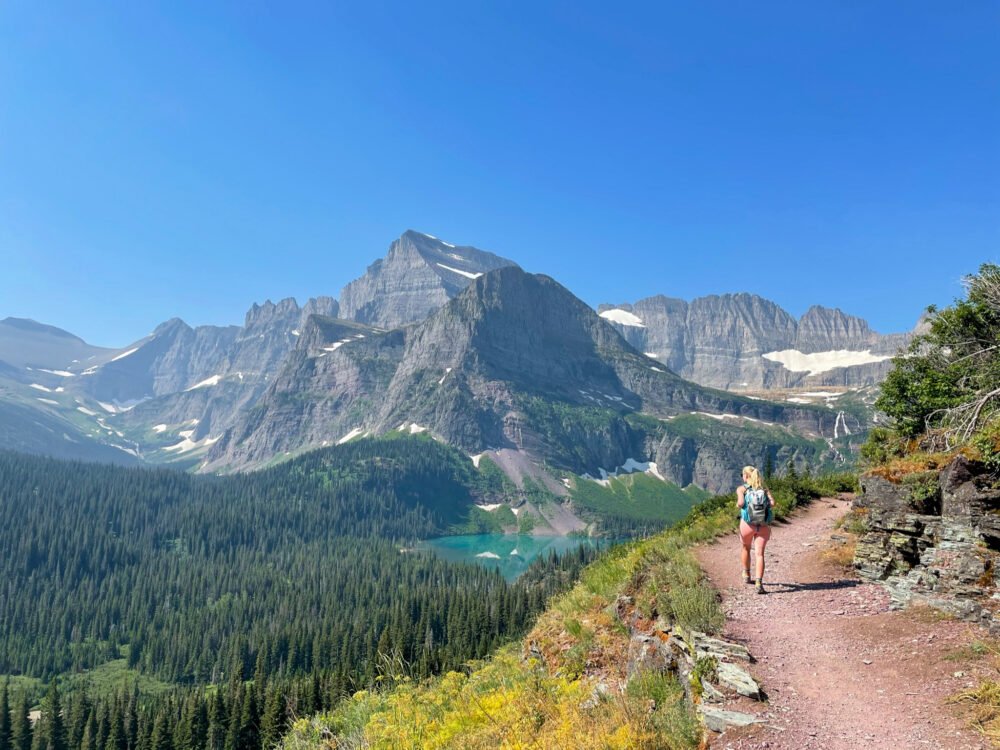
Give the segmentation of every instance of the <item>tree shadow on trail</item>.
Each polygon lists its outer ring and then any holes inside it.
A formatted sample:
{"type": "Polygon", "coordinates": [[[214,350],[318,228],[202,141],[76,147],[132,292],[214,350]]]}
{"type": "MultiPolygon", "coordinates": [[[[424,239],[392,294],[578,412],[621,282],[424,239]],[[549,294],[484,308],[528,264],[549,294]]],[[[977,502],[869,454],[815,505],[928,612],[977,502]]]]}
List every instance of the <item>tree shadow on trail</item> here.
{"type": "Polygon", "coordinates": [[[855,579],[840,579],[835,581],[801,583],[772,581],[765,583],[768,593],[789,593],[801,591],[817,591],[836,590],[853,588],[862,584],[862,581],[855,579]]]}

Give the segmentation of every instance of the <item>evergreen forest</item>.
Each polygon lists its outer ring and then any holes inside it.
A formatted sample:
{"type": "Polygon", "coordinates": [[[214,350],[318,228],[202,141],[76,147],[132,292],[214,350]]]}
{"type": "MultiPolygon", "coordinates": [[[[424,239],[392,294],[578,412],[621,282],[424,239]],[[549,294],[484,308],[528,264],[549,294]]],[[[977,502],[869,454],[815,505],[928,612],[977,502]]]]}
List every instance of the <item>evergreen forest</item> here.
{"type": "Polygon", "coordinates": [[[448,564],[428,553],[409,551],[413,541],[449,531],[465,521],[470,504],[488,489],[464,455],[424,437],[364,440],[305,455],[263,471],[226,477],[196,477],[173,470],[111,467],[0,452],[0,547],[8,553],[0,559],[0,674],[10,675],[0,698],[0,750],[40,748],[217,748],[232,750],[272,746],[290,719],[332,706],[341,698],[391,675],[427,676],[483,656],[524,632],[553,593],[565,589],[595,553],[584,546],[572,554],[540,560],[518,582],[507,583],[498,572],[478,566],[448,564]],[[114,664],[116,680],[89,680],[114,664]],[[38,704],[42,715],[34,725],[24,717],[38,704]]]}

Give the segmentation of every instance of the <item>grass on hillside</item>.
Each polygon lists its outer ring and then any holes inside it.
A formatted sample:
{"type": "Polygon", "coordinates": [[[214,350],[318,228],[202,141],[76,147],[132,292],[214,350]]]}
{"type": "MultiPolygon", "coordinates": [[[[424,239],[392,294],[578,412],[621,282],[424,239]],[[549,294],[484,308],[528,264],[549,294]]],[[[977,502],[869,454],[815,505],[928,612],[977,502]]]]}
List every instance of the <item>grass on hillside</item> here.
{"type": "MultiPolygon", "coordinates": [[[[707,583],[690,547],[734,529],[737,521],[733,495],[714,497],[698,505],[676,526],[655,536],[614,547],[585,569],[575,587],[552,601],[523,643],[504,646],[492,658],[420,683],[409,680],[401,664],[390,684],[357,693],[327,714],[298,720],[283,741],[284,750],[305,750],[319,747],[412,750],[419,748],[460,748],[467,750],[494,748],[664,748],[668,750],[692,750],[702,743],[702,729],[675,678],[659,673],[642,673],[631,679],[623,693],[630,631],[616,616],[614,604],[620,595],[631,596],[641,616],[665,618],[681,634],[693,629],[715,633],[725,622],[716,591],[707,583]]],[[[818,479],[798,478],[773,481],[779,519],[810,498],[856,489],[856,477],[840,475],[818,479]]]]}
{"type": "MultiPolygon", "coordinates": [[[[141,695],[154,697],[173,690],[177,686],[140,672],[127,666],[128,645],[119,647],[123,657],[108,661],[90,670],[64,675],[59,678],[60,691],[65,696],[70,696],[79,690],[85,689],[89,695],[111,695],[123,692],[131,692],[135,687],[141,695]]],[[[32,700],[40,700],[46,689],[46,683],[42,679],[23,675],[12,675],[0,678],[0,682],[8,679],[12,696],[25,692],[32,700]]]]}
{"type": "Polygon", "coordinates": [[[708,492],[694,486],[684,489],[643,473],[634,473],[610,479],[607,486],[595,480],[573,478],[570,494],[574,504],[580,508],[604,516],[622,518],[632,520],[658,522],[663,524],[676,522],[682,519],[695,504],[706,499],[708,492]]]}

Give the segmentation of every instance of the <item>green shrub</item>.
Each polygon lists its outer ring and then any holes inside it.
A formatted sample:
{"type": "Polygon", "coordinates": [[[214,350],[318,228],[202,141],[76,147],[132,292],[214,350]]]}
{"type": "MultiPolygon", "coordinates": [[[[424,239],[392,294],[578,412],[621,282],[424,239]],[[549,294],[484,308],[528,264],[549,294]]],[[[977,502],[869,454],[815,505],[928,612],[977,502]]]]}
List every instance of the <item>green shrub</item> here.
{"type": "MultiPolygon", "coordinates": [[[[952,444],[964,441],[972,431],[986,423],[1000,408],[1000,393],[996,390],[1000,379],[1000,266],[984,263],[977,273],[966,277],[967,296],[944,309],[929,308],[929,330],[913,340],[906,355],[894,358],[892,370],[883,384],[876,407],[890,418],[895,432],[905,438],[919,437],[932,428],[942,427],[949,433],[952,444]]],[[[879,449],[874,446],[869,451],[877,458],[879,449]]]]}
{"type": "Polygon", "coordinates": [[[866,441],[860,448],[860,454],[866,466],[875,466],[887,463],[893,458],[900,457],[905,454],[905,441],[892,429],[884,427],[878,427],[871,430],[866,441]]]}

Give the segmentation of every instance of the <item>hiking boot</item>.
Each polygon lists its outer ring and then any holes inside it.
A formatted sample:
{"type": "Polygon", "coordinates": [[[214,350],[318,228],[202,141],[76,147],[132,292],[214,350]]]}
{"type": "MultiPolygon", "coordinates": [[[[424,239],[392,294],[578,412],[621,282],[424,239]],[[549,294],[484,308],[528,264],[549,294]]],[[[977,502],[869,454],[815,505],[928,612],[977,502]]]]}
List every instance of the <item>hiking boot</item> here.
{"type": "Polygon", "coordinates": [[[757,579],[756,584],[756,594],[765,594],[765,591],[762,579],[757,579]]]}
{"type": "Polygon", "coordinates": [[[753,583],[750,572],[751,571],[745,570],[742,573],[742,575],[744,584],[749,584],[753,583]]]}

